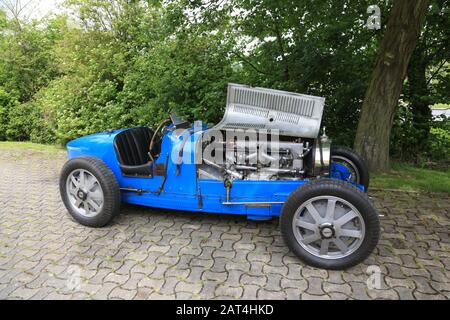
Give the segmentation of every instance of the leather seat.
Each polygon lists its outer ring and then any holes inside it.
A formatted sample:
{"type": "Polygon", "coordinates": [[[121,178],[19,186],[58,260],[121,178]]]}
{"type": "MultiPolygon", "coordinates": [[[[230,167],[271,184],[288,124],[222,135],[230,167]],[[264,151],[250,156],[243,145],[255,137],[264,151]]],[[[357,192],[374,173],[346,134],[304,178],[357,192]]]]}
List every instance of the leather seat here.
{"type": "MultiPolygon", "coordinates": [[[[148,154],[150,141],[153,135],[153,131],[147,127],[138,127],[126,130],[118,134],[115,138],[114,145],[117,156],[122,173],[126,175],[148,176],[152,176],[152,162],[148,154]]],[[[156,151],[153,147],[152,154],[156,151]]]]}

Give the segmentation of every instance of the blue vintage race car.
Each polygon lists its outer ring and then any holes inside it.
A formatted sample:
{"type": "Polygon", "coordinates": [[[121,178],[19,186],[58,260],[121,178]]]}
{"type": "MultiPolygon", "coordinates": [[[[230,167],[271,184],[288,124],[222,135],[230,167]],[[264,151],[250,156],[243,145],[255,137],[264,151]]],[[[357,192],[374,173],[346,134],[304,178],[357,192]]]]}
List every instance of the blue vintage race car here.
{"type": "Polygon", "coordinates": [[[153,130],[145,126],[97,133],[70,141],[67,146],[69,160],[63,167],[60,178],[60,190],[63,202],[74,219],[85,226],[101,227],[109,223],[119,214],[121,202],[160,208],[226,214],[246,215],[249,220],[264,220],[279,216],[282,235],[290,249],[300,258],[310,265],[331,269],[343,269],[361,262],[373,251],[379,239],[380,226],[377,212],[366,194],[369,182],[368,170],[363,160],[349,148],[331,147],[326,135],[318,137],[324,105],[323,98],[275,90],[229,84],[226,109],[222,122],[211,128],[201,122],[189,123],[173,115],[153,130]]]}

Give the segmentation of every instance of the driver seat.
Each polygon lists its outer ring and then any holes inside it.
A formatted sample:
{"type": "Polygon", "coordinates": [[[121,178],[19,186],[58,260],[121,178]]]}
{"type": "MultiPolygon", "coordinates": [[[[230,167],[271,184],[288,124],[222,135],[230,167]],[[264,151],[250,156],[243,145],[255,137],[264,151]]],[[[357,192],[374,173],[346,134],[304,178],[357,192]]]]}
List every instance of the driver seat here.
{"type": "MultiPolygon", "coordinates": [[[[119,164],[122,174],[132,176],[152,176],[152,162],[148,154],[150,141],[153,135],[153,131],[149,128],[145,126],[132,128],[119,133],[115,138],[114,146],[119,164]]],[[[152,150],[152,155],[159,153],[160,144],[157,144],[152,150]]]]}

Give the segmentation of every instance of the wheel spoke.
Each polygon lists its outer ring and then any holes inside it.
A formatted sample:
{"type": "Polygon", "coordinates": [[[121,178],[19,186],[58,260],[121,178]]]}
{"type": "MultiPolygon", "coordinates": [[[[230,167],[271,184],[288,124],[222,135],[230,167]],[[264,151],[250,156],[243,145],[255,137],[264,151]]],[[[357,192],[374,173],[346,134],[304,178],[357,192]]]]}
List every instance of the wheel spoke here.
{"type": "Polygon", "coordinates": [[[81,199],[77,198],[76,197],[75,205],[74,203],[75,207],[80,208],[80,206],[83,202],[81,199]]]}
{"type": "Polygon", "coordinates": [[[326,240],[322,240],[320,249],[319,253],[320,255],[324,255],[328,254],[328,250],[330,241],[329,239],[324,239],[326,240]]]}
{"type": "Polygon", "coordinates": [[[317,226],[315,224],[303,221],[304,220],[296,219],[296,226],[299,227],[307,229],[312,231],[316,231],[317,230],[317,226]]]}
{"type": "Polygon", "coordinates": [[[311,203],[306,206],[306,208],[307,210],[315,221],[316,223],[320,223],[322,219],[319,213],[315,207],[314,207],[312,203],[311,203]]]}
{"type": "Polygon", "coordinates": [[[96,188],[98,184],[98,182],[94,180],[93,184],[92,182],[91,184],[88,188],[88,192],[92,192],[95,188],[96,190],[96,188]]]}
{"type": "Polygon", "coordinates": [[[97,213],[98,211],[100,208],[100,207],[96,202],[91,199],[88,199],[87,202],[97,213]]]}
{"type": "Polygon", "coordinates": [[[90,192],[89,197],[90,199],[94,200],[99,203],[102,202],[103,202],[103,198],[102,194],[98,191],[96,191],[91,193],[90,192]]]}
{"type": "Polygon", "coordinates": [[[333,239],[333,241],[342,253],[346,253],[348,249],[348,248],[347,244],[343,243],[345,242],[338,238],[334,238],[336,239],[333,239]]]}
{"type": "Polygon", "coordinates": [[[81,170],[83,171],[80,171],[80,181],[79,183],[80,187],[85,187],[85,171],[81,170]]]}
{"type": "Polygon", "coordinates": [[[93,176],[89,176],[89,177],[88,181],[89,180],[87,184],[86,189],[88,192],[93,191],[91,190],[95,188],[93,187],[96,187],[97,180],[93,176]]]}
{"type": "Polygon", "coordinates": [[[336,204],[336,200],[334,199],[329,199],[327,202],[327,207],[325,219],[329,222],[332,222],[334,219],[335,208],[336,204]]]}
{"type": "Polygon", "coordinates": [[[344,225],[350,221],[358,216],[353,210],[351,210],[345,214],[341,217],[335,221],[335,225],[339,227],[343,226],[344,225]]]}
{"type": "Polygon", "coordinates": [[[79,188],[79,182],[72,174],[71,177],[71,182],[76,186],[74,187],[79,188]]]}
{"type": "Polygon", "coordinates": [[[74,188],[70,183],[69,188],[69,193],[74,196],[77,197],[77,193],[76,192],[77,188],[74,188]]]}
{"type": "Polygon", "coordinates": [[[302,242],[305,244],[308,244],[316,241],[320,239],[321,238],[319,234],[318,233],[314,233],[314,234],[309,235],[303,238],[302,242]]]}
{"type": "Polygon", "coordinates": [[[343,236],[355,238],[361,238],[362,236],[362,235],[361,231],[357,230],[344,229],[340,229],[340,233],[339,231],[340,236],[343,236]]]}

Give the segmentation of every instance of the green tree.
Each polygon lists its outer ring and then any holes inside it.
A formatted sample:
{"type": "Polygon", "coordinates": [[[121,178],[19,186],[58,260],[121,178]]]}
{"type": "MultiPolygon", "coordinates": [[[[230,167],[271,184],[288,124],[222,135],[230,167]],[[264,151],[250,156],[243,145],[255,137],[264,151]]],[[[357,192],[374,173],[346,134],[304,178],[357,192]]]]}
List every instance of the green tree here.
{"type": "Polygon", "coordinates": [[[389,151],[390,133],[393,123],[394,113],[402,88],[410,58],[414,50],[428,6],[430,0],[419,0],[414,2],[407,0],[399,0],[394,3],[382,42],[381,42],[378,55],[369,85],[364,100],[355,141],[355,149],[367,160],[369,167],[373,170],[386,170],[389,166],[389,151]]]}

